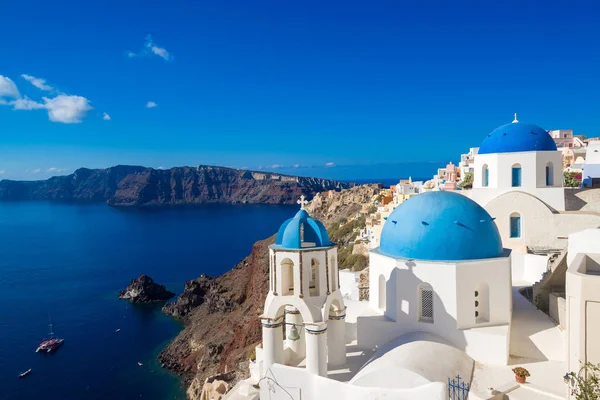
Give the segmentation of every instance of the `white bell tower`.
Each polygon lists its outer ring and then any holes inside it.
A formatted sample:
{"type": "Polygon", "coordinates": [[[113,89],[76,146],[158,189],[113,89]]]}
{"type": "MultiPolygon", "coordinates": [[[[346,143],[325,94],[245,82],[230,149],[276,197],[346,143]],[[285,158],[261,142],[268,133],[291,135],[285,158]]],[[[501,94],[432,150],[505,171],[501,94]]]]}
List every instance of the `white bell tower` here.
{"type": "Polygon", "coordinates": [[[326,229],[321,222],[310,217],[304,208],[307,202],[303,195],[298,202],[301,208],[294,217],[284,222],[278,232],[275,244],[270,246],[269,289],[261,319],[263,334],[263,346],[262,375],[266,374],[272,364],[297,365],[305,359],[307,371],[317,375],[327,376],[327,363],[334,365],[342,365],[346,362],[345,339],[345,308],[339,287],[339,280],[336,245],[330,242],[326,229]]]}

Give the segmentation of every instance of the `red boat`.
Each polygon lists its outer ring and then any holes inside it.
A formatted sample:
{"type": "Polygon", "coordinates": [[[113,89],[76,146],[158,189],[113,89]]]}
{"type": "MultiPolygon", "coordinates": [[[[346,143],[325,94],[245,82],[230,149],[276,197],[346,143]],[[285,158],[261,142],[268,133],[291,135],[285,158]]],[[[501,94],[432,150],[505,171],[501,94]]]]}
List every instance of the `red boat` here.
{"type": "Polygon", "coordinates": [[[45,352],[49,353],[53,351],[62,345],[65,339],[55,338],[52,328],[53,326],[51,321],[49,325],[50,330],[49,335],[49,339],[42,341],[36,350],[36,352],[45,352]]]}

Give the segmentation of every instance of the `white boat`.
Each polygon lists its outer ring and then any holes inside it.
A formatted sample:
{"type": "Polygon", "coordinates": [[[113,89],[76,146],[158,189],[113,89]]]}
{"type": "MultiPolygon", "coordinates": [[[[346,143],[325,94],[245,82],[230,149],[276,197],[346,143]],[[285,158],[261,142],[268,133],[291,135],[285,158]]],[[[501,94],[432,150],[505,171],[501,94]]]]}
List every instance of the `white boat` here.
{"type": "Polygon", "coordinates": [[[19,373],[19,378],[23,378],[32,372],[32,369],[31,368],[26,371],[21,373],[20,375],[19,373]]]}
{"type": "Polygon", "coordinates": [[[117,333],[121,331],[121,329],[119,328],[115,330],[115,333],[117,333]]]}

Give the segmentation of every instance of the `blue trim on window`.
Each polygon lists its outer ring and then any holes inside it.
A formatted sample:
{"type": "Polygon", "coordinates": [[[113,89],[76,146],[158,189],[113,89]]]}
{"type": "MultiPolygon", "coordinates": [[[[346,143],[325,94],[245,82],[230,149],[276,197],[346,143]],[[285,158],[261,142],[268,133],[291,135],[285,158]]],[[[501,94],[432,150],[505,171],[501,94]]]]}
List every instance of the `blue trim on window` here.
{"type": "Polygon", "coordinates": [[[513,167],[512,170],[512,187],[520,187],[521,185],[521,180],[522,172],[521,167],[513,167]]]}
{"type": "Polygon", "coordinates": [[[520,216],[511,216],[510,219],[510,237],[513,238],[520,238],[521,236],[521,231],[520,216]]]}
{"type": "Polygon", "coordinates": [[[488,187],[489,183],[489,168],[486,166],[484,170],[483,185],[481,186],[485,187],[488,187]]]}

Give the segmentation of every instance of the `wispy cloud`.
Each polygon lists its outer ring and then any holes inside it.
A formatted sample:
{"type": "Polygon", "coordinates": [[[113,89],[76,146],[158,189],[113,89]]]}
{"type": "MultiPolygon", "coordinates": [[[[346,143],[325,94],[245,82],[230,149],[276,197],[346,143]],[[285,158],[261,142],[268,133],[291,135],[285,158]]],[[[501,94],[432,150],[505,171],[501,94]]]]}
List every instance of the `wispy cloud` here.
{"type": "Polygon", "coordinates": [[[151,35],[147,35],[145,38],[144,45],[141,51],[138,52],[128,51],[125,53],[127,57],[132,58],[140,57],[157,56],[167,61],[172,61],[173,57],[166,48],[158,46],[152,39],[151,35]]]}
{"type": "Polygon", "coordinates": [[[334,167],[335,165],[335,163],[331,162],[329,162],[325,164],[325,167],[334,167]]]}
{"type": "Polygon", "coordinates": [[[27,97],[23,97],[25,98],[20,98],[11,102],[10,105],[12,105],[14,110],[30,110],[41,109],[45,108],[44,104],[40,103],[37,102],[32,100],[27,97]]]}
{"type": "Polygon", "coordinates": [[[279,164],[278,164],[274,164],[272,165],[268,168],[275,169],[281,168],[284,166],[279,164]]]}
{"type": "Polygon", "coordinates": [[[37,78],[30,75],[24,74],[21,75],[22,79],[23,78],[39,89],[45,91],[51,91],[55,89],[51,86],[46,84],[46,80],[41,78],[37,78]]]}
{"type": "Polygon", "coordinates": [[[68,171],[68,169],[64,168],[51,167],[44,172],[49,173],[59,173],[68,171]]]}
{"type": "Polygon", "coordinates": [[[5,170],[0,170],[0,175],[3,175],[5,172],[5,170]]]}
{"type": "Polygon", "coordinates": [[[146,108],[152,108],[157,107],[157,103],[156,103],[152,101],[148,101],[146,105],[146,108]]]}
{"type": "Polygon", "coordinates": [[[31,171],[33,174],[37,174],[42,172],[43,171],[39,168],[37,169],[35,169],[31,171]]]}
{"type": "Polygon", "coordinates": [[[0,75],[0,100],[4,100],[2,104],[7,104],[6,98],[14,99],[15,98],[19,98],[20,94],[15,83],[9,78],[4,76],[0,75]]]}
{"type": "Polygon", "coordinates": [[[294,164],[293,167],[295,168],[299,168],[300,166],[300,164],[294,164]]]}
{"type": "Polygon", "coordinates": [[[111,119],[110,115],[105,112],[104,111],[102,119],[106,121],[110,121],[111,119]]]}
{"type": "MultiPolygon", "coordinates": [[[[22,97],[13,81],[9,78],[0,76],[0,105],[5,105],[12,106],[14,110],[23,110],[27,111],[41,109],[47,110],[50,121],[64,123],[80,123],[89,111],[93,109],[90,102],[87,98],[80,96],[61,93],[53,97],[42,97],[42,101],[33,100],[25,96],[22,97]]],[[[23,74],[23,78],[42,90],[55,90],[50,86],[45,84],[45,80],[23,74]]]]}
{"type": "Polygon", "coordinates": [[[162,166],[160,166],[156,169],[161,170],[166,170],[166,167],[165,167],[161,165],[162,166]]]}

